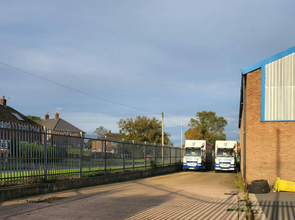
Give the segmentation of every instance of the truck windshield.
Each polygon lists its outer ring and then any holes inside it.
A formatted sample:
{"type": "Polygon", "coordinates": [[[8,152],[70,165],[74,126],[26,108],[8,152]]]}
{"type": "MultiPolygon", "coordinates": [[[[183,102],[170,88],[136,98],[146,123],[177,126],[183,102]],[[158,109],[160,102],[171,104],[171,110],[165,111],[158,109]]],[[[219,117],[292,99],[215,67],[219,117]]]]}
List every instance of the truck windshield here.
{"type": "Polygon", "coordinates": [[[191,148],[189,149],[185,149],[184,157],[185,156],[201,156],[201,149],[199,148],[191,148]]]}
{"type": "Polygon", "coordinates": [[[217,156],[224,157],[233,157],[234,155],[234,153],[232,149],[224,150],[222,150],[218,149],[217,152],[217,156]]]}

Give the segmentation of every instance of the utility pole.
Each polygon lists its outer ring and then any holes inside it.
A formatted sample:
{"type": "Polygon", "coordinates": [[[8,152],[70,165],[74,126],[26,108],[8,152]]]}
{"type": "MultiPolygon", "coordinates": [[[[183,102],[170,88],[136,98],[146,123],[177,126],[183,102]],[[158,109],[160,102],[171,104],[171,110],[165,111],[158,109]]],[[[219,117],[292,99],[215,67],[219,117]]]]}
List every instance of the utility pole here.
{"type": "Polygon", "coordinates": [[[173,117],[173,118],[180,119],[181,119],[181,145],[180,143],[181,147],[180,145],[181,149],[183,145],[183,122],[182,118],[173,117]]]}
{"type": "Polygon", "coordinates": [[[164,166],[164,114],[162,111],[162,163],[164,166]]]}

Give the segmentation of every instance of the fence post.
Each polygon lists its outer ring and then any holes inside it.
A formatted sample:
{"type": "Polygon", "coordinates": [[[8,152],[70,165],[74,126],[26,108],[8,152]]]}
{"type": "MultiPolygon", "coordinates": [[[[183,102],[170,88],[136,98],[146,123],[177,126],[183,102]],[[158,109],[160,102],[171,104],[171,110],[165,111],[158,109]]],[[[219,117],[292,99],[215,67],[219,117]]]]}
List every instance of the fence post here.
{"type": "Polygon", "coordinates": [[[132,140],[132,160],[133,172],[134,170],[134,140],[132,140]]]}
{"type": "Polygon", "coordinates": [[[124,139],[122,139],[122,144],[123,144],[122,148],[123,158],[123,173],[125,173],[125,157],[124,144],[124,139]]]}
{"type": "Polygon", "coordinates": [[[82,165],[83,159],[82,155],[83,141],[83,134],[84,133],[80,132],[80,173],[79,178],[82,178],[82,165]]]}
{"type": "Polygon", "coordinates": [[[145,141],[144,150],[144,156],[145,170],[146,170],[147,163],[146,162],[147,157],[146,152],[146,143],[145,141]]]}
{"type": "MultiPolygon", "coordinates": [[[[47,130],[45,126],[44,128],[44,178],[46,182],[47,179],[47,130]]],[[[42,134],[42,129],[41,132],[42,134]]]]}
{"type": "Polygon", "coordinates": [[[162,147],[162,156],[163,168],[165,164],[164,158],[165,160],[164,153],[164,144],[162,147]]]}
{"type": "Polygon", "coordinates": [[[172,163],[172,156],[171,158],[172,150],[172,146],[170,146],[170,167],[172,163]]]}
{"type": "Polygon", "coordinates": [[[106,171],[107,165],[107,151],[106,153],[107,145],[107,136],[105,136],[105,143],[104,154],[105,160],[104,175],[108,174],[107,173],[107,169],[106,171]]]}
{"type": "Polygon", "coordinates": [[[154,155],[155,159],[155,164],[157,164],[157,160],[156,149],[156,143],[154,143],[154,153],[155,157],[154,155]]]}

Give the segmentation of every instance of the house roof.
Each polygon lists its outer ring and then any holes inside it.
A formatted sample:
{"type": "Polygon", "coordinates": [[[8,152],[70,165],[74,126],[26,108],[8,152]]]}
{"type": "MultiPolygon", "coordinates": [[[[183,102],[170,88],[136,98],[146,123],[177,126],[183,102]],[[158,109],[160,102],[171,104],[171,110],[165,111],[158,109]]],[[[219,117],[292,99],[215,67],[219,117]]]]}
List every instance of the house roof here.
{"type": "Polygon", "coordinates": [[[295,52],[295,46],[288,49],[270,57],[263,60],[254,64],[243,69],[242,70],[242,74],[246,74],[251,72],[264,66],[270,63],[282,58],[291,54],[295,52]]]}
{"type": "Polygon", "coordinates": [[[103,137],[107,136],[107,138],[112,138],[121,139],[121,135],[117,133],[109,133],[111,132],[104,134],[103,137]]]}
{"type": "Polygon", "coordinates": [[[57,130],[67,131],[76,132],[84,132],[66,121],[60,118],[56,118],[58,119],[49,119],[41,121],[38,123],[42,126],[44,126],[48,129],[57,130]]]}
{"type": "Polygon", "coordinates": [[[35,126],[39,126],[39,127],[41,126],[37,123],[28,118],[27,117],[16,110],[6,105],[0,105],[0,121],[2,121],[14,123],[30,125],[35,126]],[[19,117],[19,118],[16,117],[20,116],[19,117]]]}

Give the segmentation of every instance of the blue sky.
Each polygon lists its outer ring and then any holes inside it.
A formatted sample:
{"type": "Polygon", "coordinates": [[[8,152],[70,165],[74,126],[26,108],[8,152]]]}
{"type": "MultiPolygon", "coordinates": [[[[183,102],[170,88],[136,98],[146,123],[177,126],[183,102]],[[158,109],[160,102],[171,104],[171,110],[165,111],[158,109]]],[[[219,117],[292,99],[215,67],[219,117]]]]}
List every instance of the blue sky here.
{"type": "Polygon", "coordinates": [[[0,95],[10,97],[7,104],[22,113],[43,117],[48,112],[52,118],[57,108],[62,108],[59,112],[61,117],[91,135],[96,127],[103,126],[115,133],[119,132],[117,122],[122,118],[136,117],[138,115],[161,119],[161,111],[165,114],[165,131],[171,133],[171,140],[176,145],[180,145],[180,120],[172,117],[182,118],[185,132],[188,128],[187,123],[200,111],[214,111],[219,116],[225,117],[228,121],[225,132],[228,139],[239,140],[238,122],[241,69],[280,52],[295,45],[295,24],[294,1],[237,1],[233,0],[207,1],[190,0],[184,1],[142,1],[135,0],[117,1],[68,1],[1,1],[0,6],[0,82],[0,95]],[[35,74],[48,80],[44,80],[27,73],[35,74]],[[49,81],[53,81],[66,86],[62,87],[49,81]],[[26,71],[26,73],[10,67],[4,64],[26,71]],[[66,88],[70,87],[83,93],[66,88]]]}

